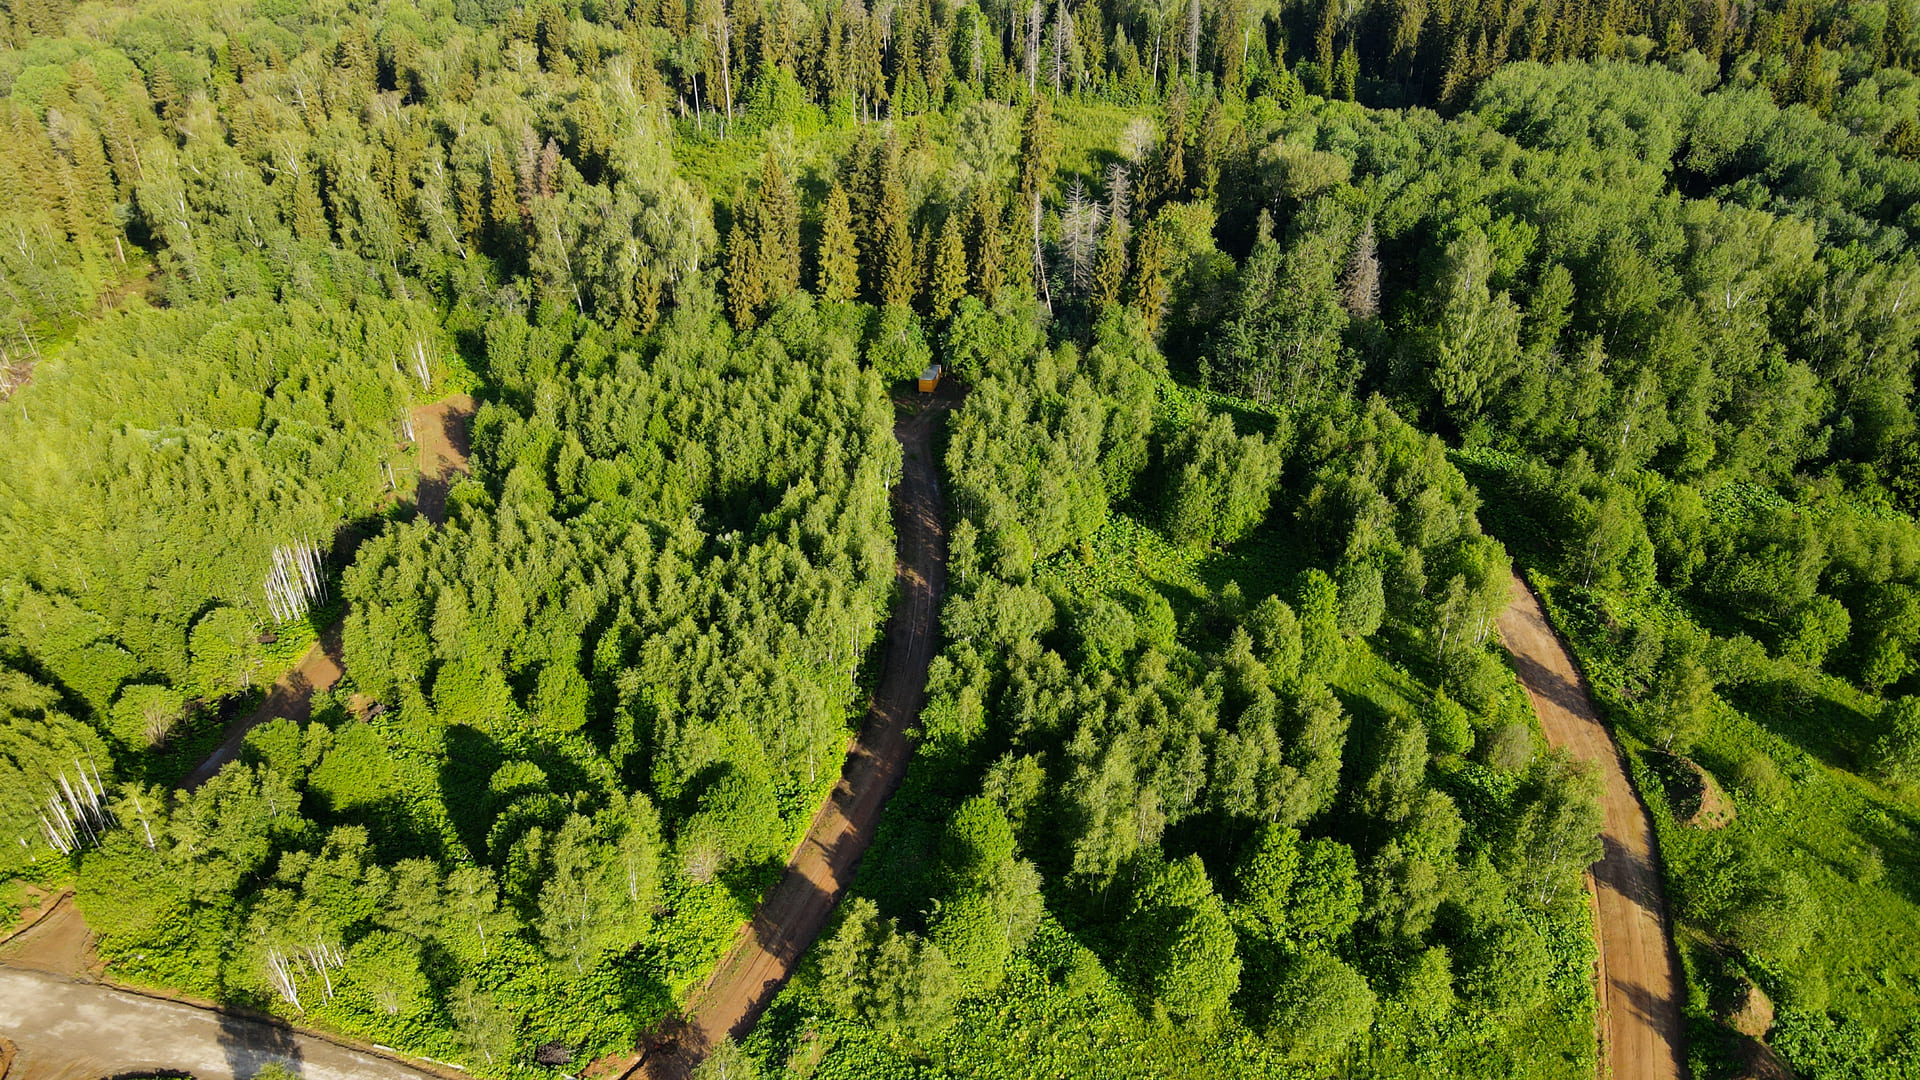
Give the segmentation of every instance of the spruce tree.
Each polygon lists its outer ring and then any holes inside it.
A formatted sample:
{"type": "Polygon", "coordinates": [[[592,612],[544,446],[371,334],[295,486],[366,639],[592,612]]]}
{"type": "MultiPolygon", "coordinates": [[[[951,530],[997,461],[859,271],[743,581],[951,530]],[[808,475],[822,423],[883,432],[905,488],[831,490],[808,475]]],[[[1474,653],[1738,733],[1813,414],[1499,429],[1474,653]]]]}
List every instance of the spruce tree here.
{"type": "Polygon", "coordinates": [[[948,213],[938,233],[933,248],[928,284],[929,312],[935,320],[944,320],[951,312],[954,304],[966,295],[968,272],[961,213],[956,209],[948,213]]]}
{"type": "Polygon", "coordinates": [[[909,228],[905,189],[897,173],[889,169],[880,194],[873,229],[876,245],[875,258],[876,284],[880,302],[886,305],[908,305],[914,296],[916,264],[912,236],[909,228]]]}
{"type": "Polygon", "coordinates": [[[1043,187],[1051,176],[1057,144],[1048,99],[1037,95],[1030,103],[1024,118],[1021,140],[1018,182],[1018,191],[1024,196],[1043,191],[1043,187]]]}
{"type": "Polygon", "coordinates": [[[1169,105],[1167,121],[1168,125],[1159,153],[1156,158],[1151,179],[1149,198],[1156,203],[1181,197],[1187,189],[1187,172],[1185,158],[1186,126],[1186,101],[1184,93],[1179,93],[1169,105]]]}
{"type": "Polygon", "coordinates": [[[1030,289],[1034,286],[1030,248],[1031,242],[1027,235],[1030,228],[1028,204],[1018,199],[1005,207],[1005,223],[1001,234],[1007,241],[1007,257],[1003,267],[1003,288],[1030,289]]]}
{"type": "Polygon", "coordinates": [[[1003,283],[1006,258],[1006,238],[999,201],[987,184],[976,184],[971,208],[968,235],[968,254],[971,284],[976,295],[991,303],[1003,283]]]}
{"type": "Polygon", "coordinates": [[[828,300],[842,302],[853,300],[859,293],[859,255],[853,231],[849,200],[845,189],[837,183],[829,191],[823,213],[822,232],[818,251],[816,289],[821,297],[828,300]]]}
{"type": "Polygon", "coordinates": [[[776,303],[800,288],[800,212],[797,193],[788,172],[782,168],[770,149],[764,156],[759,197],[759,213],[760,240],[769,301],[776,303]]]}
{"type": "Polygon", "coordinates": [[[1359,65],[1356,49],[1350,41],[1334,67],[1332,82],[1333,97],[1350,102],[1355,99],[1359,65]]]}
{"type": "Polygon", "coordinates": [[[736,328],[744,331],[755,325],[759,311],[767,301],[768,294],[762,247],[754,227],[758,209],[749,201],[740,208],[727,242],[725,280],[728,310],[736,328]]]}
{"type": "Polygon", "coordinates": [[[1094,272],[1092,298],[1096,308],[1120,302],[1124,293],[1127,273],[1127,258],[1128,236],[1122,222],[1116,222],[1109,225],[1102,235],[1094,272]]]}
{"type": "Polygon", "coordinates": [[[1126,298],[1127,302],[1140,312],[1150,333],[1156,333],[1165,314],[1168,291],[1167,272],[1169,256],[1164,235],[1157,223],[1141,229],[1135,258],[1131,285],[1126,298]]]}

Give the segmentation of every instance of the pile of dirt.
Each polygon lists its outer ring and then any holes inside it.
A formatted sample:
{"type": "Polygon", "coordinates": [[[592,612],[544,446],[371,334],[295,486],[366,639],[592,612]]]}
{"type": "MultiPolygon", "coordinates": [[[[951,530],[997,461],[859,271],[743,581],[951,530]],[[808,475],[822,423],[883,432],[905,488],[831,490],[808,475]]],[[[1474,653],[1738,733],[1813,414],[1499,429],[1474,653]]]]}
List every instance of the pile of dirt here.
{"type": "Polygon", "coordinates": [[[1756,1039],[1764,1038],[1771,1029],[1775,1019],[1775,1010],[1770,1000],[1760,988],[1750,981],[1744,980],[1732,1001],[1726,1017],[1728,1025],[1742,1034],[1756,1039]]]}
{"type": "Polygon", "coordinates": [[[1685,825],[1702,830],[1716,830],[1730,825],[1736,818],[1736,807],[1712,774],[1690,758],[1679,755],[1665,755],[1664,767],[1657,767],[1666,788],[1669,804],[1676,820],[1685,825]]]}
{"type": "Polygon", "coordinates": [[[93,948],[93,936],[74,904],[71,893],[63,893],[56,900],[53,907],[30,927],[8,939],[0,948],[0,964],[68,977],[86,977],[97,974],[99,964],[93,948]]]}
{"type": "Polygon", "coordinates": [[[0,931],[0,943],[4,943],[25,932],[46,916],[64,895],[32,884],[25,884],[21,890],[21,908],[10,926],[0,931]]]}
{"type": "Polygon", "coordinates": [[[1725,1012],[1725,1022],[1741,1035],[1741,1048],[1745,1066],[1741,1074],[1742,1080],[1794,1080],[1795,1075],[1785,1061],[1766,1043],[1765,1038],[1775,1022],[1774,1006],[1764,992],[1749,980],[1742,979],[1725,1012]]]}

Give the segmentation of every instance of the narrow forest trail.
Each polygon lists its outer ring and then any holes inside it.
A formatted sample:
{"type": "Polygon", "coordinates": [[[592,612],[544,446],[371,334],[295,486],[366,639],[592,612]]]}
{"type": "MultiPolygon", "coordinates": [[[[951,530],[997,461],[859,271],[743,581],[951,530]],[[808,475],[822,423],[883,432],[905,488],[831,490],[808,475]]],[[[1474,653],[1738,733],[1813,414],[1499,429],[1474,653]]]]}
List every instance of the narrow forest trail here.
{"type": "MultiPolygon", "coordinates": [[[[258,725],[283,717],[303,726],[310,719],[313,694],[330,690],[343,674],[340,619],[329,625],[297,665],[282,674],[268,690],[264,700],[251,712],[232,721],[220,745],[182,780],[179,786],[189,791],[198,788],[236,757],[248,733],[258,725]]],[[[409,415],[418,456],[417,512],[437,526],[445,521],[447,493],[456,474],[468,473],[468,422],[476,409],[474,398],[462,392],[415,409],[409,415]]]]}
{"type": "MultiPolygon", "coordinates": [[[[113,988],[92,981],[92,938],[69,898],[63,898],[47,915],[0,946],[0,1032],[17,1044],[17,1055],[5,1075],[16,1080],[95,1080],[102,1076],[180,1071],[200,1080],[247,1080],[267,1064],[278,1063],[307,1080],[427,1080],[437,1074],[366,1049],[293,1028],[277,1020],[113,988]]],[[[189,791],[204,783],[236,756],[250,729],[280,716],[304,723],[311,716],[312,694],[331,688],[340,676],[340,622],[333,623],[298,664],[275,681],[261,705],[232,724],[220,746],[180,783],[189,791]]],[[[411,412],[419,456],[418,512],[437,525],[444,521],[446,493],[454,473],[467,472],[467,422],[475,409],[472,397],[459,393],[411,412]]]]}
{"type": "Polygon", "coordinates": [[[883,807],[903,778],[914,745],[907,734],[925,701],[927,672],[937,649],[939,601],[944,591],[947,555],[943,498],[932,444],[938,420],[957,399],[949,390],[936,398],[920,398],[918,412],[901,412],[893,431],[903,450],[903,477],[892,494],[897,541],[896,577],[901,599],[886,630],[880,680],[861,733],[848,752],[840,780],[816,813],[806,835],[790,858],[785,872],[686,1009],[685,1015],[649,1040],[650,1046],[621,1070],[623,1076],[641,1067],[654,1080],[683,1080],[722,1038],[746,1035],[827,923],[874,837],[883,807]]]}
{"type": "Polygon", "coordinates": [[[1601,1043],[1598,1075],[1616,1080],[1677,1080],[1686,1074],[1682,1046],[1681,993],[1651,819],[1626,776],[1620,751],[1601,721],[1587,685],[1567,649],[1549,623],[1537,596],[1517,573],[1512,578],[1512,598],[1498,620],[1501,635],[1551,744],[1599,767],[1602,780],[1603,856],[1588,872],[1588,885],[1596,906],[1598,963],[1596,975],[1601,1043]]]}

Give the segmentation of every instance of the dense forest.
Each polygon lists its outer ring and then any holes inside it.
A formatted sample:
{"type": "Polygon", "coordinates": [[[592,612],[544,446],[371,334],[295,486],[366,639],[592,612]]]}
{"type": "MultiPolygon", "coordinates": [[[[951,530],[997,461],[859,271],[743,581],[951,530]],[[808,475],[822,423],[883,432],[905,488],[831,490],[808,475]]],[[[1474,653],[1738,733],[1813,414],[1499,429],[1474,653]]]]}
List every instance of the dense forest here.
{"type": "Polygon", "coordinates": [[[0,33],[0,682],[0,879],[75,890],[111,977],[258,1008],[497,1076],[539,1073],[543,1046],[586,1058],[630,1048],[704,980],[838,776],[894,596],[888,492],[902,472],[891,397],[934,360],[966,389],[939,450],[950,512],[949,587],[917,752],[849,900],[753,1036],[712,1059],[724,1075],[1583,1075],[1595,1066],[1592,937],[1581,874],[1600,852],[1595,773],[1548,746],[1493,632],[1516,565],[1539,587],[1586,670],[1657,825],[1684,972],[1693,1074],[1738,1076],[1744,1051],[1727,1014],[1749,985],[1779,1008],[1770,1043],[1804,1077],[1914,1080],[1920,1050],[1920,471],[1913,382],[1920,272],[1920,7],[1811,0],[816,4],[787,0],[382,3],[4,0],[0,33]],[[291,661],[337,622],[345,674],[304,723],[269,722],[204,786],[180,783],[291,661]],[[461,391],[481,400],[443,525],[418,514],[416,411],[461,391]],[[1708,791],[1738,812],[1724,829],[1696,825],[1708,791]]]}

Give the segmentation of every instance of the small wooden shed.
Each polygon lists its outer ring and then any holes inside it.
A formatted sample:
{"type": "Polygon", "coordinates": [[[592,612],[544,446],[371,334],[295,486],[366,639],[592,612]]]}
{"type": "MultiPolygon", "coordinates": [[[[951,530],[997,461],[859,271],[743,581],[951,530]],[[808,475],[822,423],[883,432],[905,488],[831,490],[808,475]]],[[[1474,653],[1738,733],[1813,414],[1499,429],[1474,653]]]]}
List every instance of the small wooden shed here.
{"type": "Polygon", "coordinates": [[[918,386],[919,392],[930,393],[937,389],[942,373],[942,364],[935,363],[930,365],[919,375],[918,386]]]}

